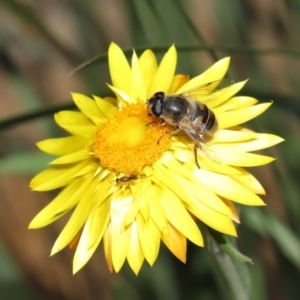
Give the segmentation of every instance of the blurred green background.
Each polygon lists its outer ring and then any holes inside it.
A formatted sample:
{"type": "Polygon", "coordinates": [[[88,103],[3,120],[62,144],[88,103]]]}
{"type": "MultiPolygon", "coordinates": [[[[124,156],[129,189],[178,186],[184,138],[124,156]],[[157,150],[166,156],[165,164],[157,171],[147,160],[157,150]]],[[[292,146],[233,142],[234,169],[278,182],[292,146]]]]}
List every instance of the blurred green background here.
{"type": "Polygon", "coordinates": [[[1,0],[0,5],[0,218],[0,299],[114,299],[121,300],[156,299],[231,300],[218,272],[206,251],[189,243],[187,265],[178,261],[162,246],[158,260],[152,268],[145,263],[137,278],[126,264],[119,274],[111,275],[107,269],[101,246],[84,269],[74,276],[71,273],[73,252],[67,249],[52,257],[48,257],[53,243],[67,219],[63,219],[43,229],[32,231],[26,229],[34,215],[52,199],[53,193],[30,193],[28,186],[30,178],[45,167],[50,158],[36,150],[35,143],[42,139],[66,135],[53,122],[53,113],[58,110],[73,107],[70,98],[71,91],[104,96],[110,94],[105,82],[110,82],[107,63],[105,58],[69,77],[66,75],[74,68],[97,54],[105,54],[112,40],[125,49],[157,49],[158,58],[174,42],[179,52],[177,73],[187,73],[193,76],[202,72],[217,59],[227,56],[232,58],[228,77],[238,81],[251,78],[241,94],[257,97],[261,101],[275,101],[270,109],[256,120],[246,125],[256,131],[276,134],[285,138],[286,142],[264,152],[278,158],[273,164],[251,170],[267,190],[267,196],[263,198],[269,206],[261,208],[240,207],[241,219],[237,244],[241,252],[253,259],[254,265],[240,265],[246,279],[249,272],[251,280],[250,300],[292,300],[300,298],[300,183],[300,101],[299,97],[300,43],[300,2],[296,0],[247,0],[243,1],[205,0],[90,0],[86,1],[74,0],[1,0]]]}

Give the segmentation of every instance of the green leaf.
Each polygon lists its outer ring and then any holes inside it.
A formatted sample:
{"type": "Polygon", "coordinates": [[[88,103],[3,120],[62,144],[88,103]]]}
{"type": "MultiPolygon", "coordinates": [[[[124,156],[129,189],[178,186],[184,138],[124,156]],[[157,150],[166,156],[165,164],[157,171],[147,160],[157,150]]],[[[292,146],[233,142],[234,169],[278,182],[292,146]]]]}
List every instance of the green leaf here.
{"type": "Polygon", "coordinates": [[[30,6],[20,2],[21,1],[9,0],[2,0],[1,2],[3,6],[20,21],[24,23],[22,24],[28,26],[42,34],[47,40],[55,46],[67,57],[71,58],[75,60],[79,59],[78,55],[73,50],[68,48],[60,42],[52,32],[48,28],[43,20],[30,6]]]}
{"type": "Polygon", "coordinates": [[[281,251],[299,270],[300,268],[300,243],[299,239],[291,229],[281,220],[272,213],[267,211],[265,214],[261,209],[255,208],[248,208],[243,210],[243,214],[242,218],[245,224],[246,224],[256,232],[264,237],[271,236],[274,240],[281,251]]]}
{"type": "Polygon", "coordinates": [[[241,220],[242,219],[244,224],[245,224],[257,233],[263,236],[266,236],[268,232],[268,229],[263,211],[261,208],[252,207],[248,207],[245,209],[241,210],[242,214],[241,220]]]}
{"type": "Polygon", "coordinates": [[[1,288],[0,286],[1,294],[1,299],[12,299],[10,300],[18,299],[27,300],[38,299],[38,296],[33,294],[32,289],[27,285],[28,283],[25,276],[22,272],[21,268],[18,264],[16,257],[14,257],[12,252],[11,252],[6,248],[4,243],[0,239],[0,262],[1,268],[0,272],[1,288]]]}
{"type": "Polygon", "coordinates": [[[47,167],[47,163],[55,157],[50,155],[42,152],[38,152],[34,151],[35,152],[21,152],[13,153],[4,157],[0,161],[0,174],[24,175],[28,175],[32,176],[41,171],[47,167]]]}
{"type": "Polygon", "coordinates": [[[242,254],[236,255],[236,253],[239,253],[238,250],[234,251],[233,246],[229,246],[229,242],[225,239],[223,235],[216,232],[210,229],[203,231],[206,247],[207,250],[215,264],[218,269],[219,273],[228,289],[230,295],[230,299],[235,300],[247,300],[249,299],[251,280],[247,268],[246,264],[242,262],[235,258],[238,258],[243,261],[245,258],[242,254]],[[224,251],[225,248],[227,252],[230,248],[229,255],[224,251]],[[228,245],[225,247],[223,246],[228,245]],[[244,257],[243,259],[240,258],[244,257]]]}
{"type": "Polygon", "coordinates": [[[234,259],[237,259],[238,261],[245,262],[252,264],[254,264],[253,263],[252,259],[246,256],[240,252],[234,242],[232,242],[225,236],[221,233],[211,229],[210,227],[209,229],[210,233],[219,245],[221,249],[231,257],[234,259]]]}
{"type": "Polygon", "coordinates": [[[276,241],[277,245],[285,256],[291,261],[292,261],[297,268],[300,269],[300,244],[299,237],[296,236],[293,231],[289,228],[287,224],[286,224],[273,214],[269,212],[266,217],[266,224],[270,235],[276,241]]]}
{"type": "Polygon", "coordinates": [[[132,0],[132,2],[139,20],[141,26],[143,31],[143,33],[146,37],[149,43],[157,44],[158,43],[163,43],[165,39],[161,27],[162,29],[162,24],[160,23],[156,13],[153,7],[149,1],[132,0]]]}
{"type": "Polygon", "coordinates": [[[223,250],[226,253],[231,257],[238,260],[242,262],[246,262],[252,264],[253,264],[253,260],[250,258],[241,253],[236,247],[236,246],[229,241],[228,238],[225,238],[226,243],[224,244],[220,244],[220,246],[223,250]]]}

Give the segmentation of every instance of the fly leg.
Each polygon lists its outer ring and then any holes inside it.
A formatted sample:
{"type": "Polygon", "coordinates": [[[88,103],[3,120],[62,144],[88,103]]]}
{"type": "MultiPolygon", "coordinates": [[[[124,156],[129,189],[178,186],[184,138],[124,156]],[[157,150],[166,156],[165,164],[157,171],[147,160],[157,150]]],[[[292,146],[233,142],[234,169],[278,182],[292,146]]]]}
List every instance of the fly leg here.
{"type": "Polygon", "coordinates": [[[201,170],[199,163],[198,162],[197,153],[197,149],[198,147],[195,143],[194,148],[194,152],[195,162],[199,170],[200,168],[201,170]]]}
{"type": "Polygon", "coordinates": [[[181,131],[178,127],[176,130],[170,131],[163,134],[158,140],[157,144],[159,144],[159,143],[161,139],[164,135],[169,134],[171,136],[175,135],[179,132],[181,131]]]}

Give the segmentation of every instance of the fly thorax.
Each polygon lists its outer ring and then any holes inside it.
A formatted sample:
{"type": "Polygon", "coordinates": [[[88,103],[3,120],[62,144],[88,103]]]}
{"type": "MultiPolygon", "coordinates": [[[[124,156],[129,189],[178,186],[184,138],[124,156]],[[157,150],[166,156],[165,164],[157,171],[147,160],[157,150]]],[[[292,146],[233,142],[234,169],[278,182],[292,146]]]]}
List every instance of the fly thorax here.
{"type": "Polygon", "coordinates": [[[165,101],[164,114],[164,118],[167,119],[172,119],[173,123],[179,120],[185,115],[189,112],[189,102],[184,99],[178,96],[176,97],[167,97],[169,98],[165,101]]]}

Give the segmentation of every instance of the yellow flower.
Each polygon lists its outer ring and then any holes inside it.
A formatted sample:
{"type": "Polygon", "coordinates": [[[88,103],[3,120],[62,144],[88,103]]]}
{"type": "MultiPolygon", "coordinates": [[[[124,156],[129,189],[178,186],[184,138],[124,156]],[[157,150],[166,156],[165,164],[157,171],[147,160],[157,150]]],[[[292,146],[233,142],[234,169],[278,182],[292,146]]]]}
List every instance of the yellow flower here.
{"type": "Polygon", "coordinates": [[[203,246],[203,239],[195,219],[224,234],[237,236],[233,221],[239,222],[238,214],[232,202],[248,205],[265,205],[258,195],[265,195],[263,187],[244,167],[263,165],[273,161],[272,157],[250,153],[279,143],[283,140],[275,135],[255,133],[238,125],[256,117],[267,109],[272,103],[258,104],[254,97],[234,96],[246,82],[237,83],[227,87],[216,97],[207,97],[202,100],[215,114],[218,121],[218,128],[209,143],[221,161],[214,161],[202,151],[197,151],[198,168],[195,162],[193,141],[184,134],[175,135],[167,134],[174,129],[168,124],[162,125],[149,112],[146,101],[159,91],[177,94],[204,84],[222,79],[229,67],[229,57],[220,60],[202,74],[191,79],[184,75],[174,75],[177,57],[175,46],[170,47],[158,66],[155,56],[151,50],[146,50],[139,58],[133,51],[131,67],[118,45],[111,43],[109,50],[109,65],[112,82],[111,88],[117,98],[101,98],[96,96],[92,99],[82,94],[73,94],[73,99],[80,112],[63,111],[56,114],[55,119],[58,125],[70,133],[69,137],[44,140],[36,144],[43,151],[60,157],[51,162],[52,166],[32,179],[30,186],[34,191],[45,191],[62,188],[56,198],[37,215],[30,224],[29,228],[39,228],[53,222],[72,209],[71,217],[54,244],[51,254],[55,254],[69,244],[76,248],[73,265],[74,274],[84,266],[102,241],[109,270],[118,272],[126,259],[133,270],[137,275],[145,259],[152,266],[159,253],[161,239],[174,255],[185,263],[187,239],[199,246],[203,246]]]}

